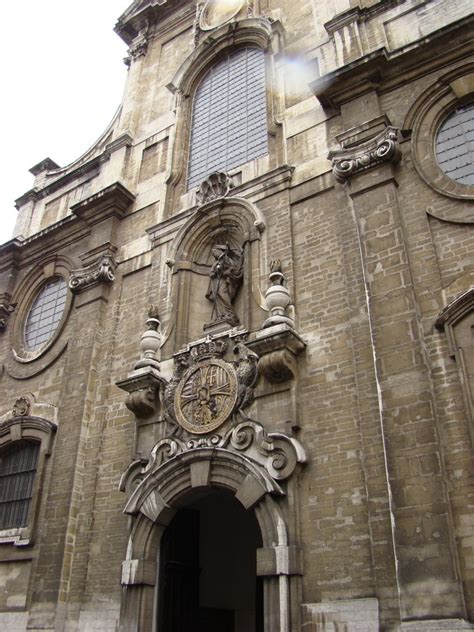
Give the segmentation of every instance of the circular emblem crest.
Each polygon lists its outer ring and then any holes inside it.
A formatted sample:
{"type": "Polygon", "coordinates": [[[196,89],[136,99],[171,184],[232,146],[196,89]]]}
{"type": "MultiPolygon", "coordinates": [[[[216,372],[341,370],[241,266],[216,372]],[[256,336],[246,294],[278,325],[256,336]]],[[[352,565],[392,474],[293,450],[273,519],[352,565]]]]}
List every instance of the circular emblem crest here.
{"type": "Polygon", "coordinates": [[[210,359],[198,363],[186,371],[177,387],[174,402],[176,418],[181,426],[191,433],[196,434],[203,434],[211,432],[223,424],[232,413],[237,400],[238,390],[237,374],[231,364],[219,359],[210,359]]]}
{"type": "Polygon", "coordinates": [[[218,27],[235,17],[241,9],[244,4],[245,0],[208,0],[200,16],[199,25],[202,30],[210,30],[218,27]]]}

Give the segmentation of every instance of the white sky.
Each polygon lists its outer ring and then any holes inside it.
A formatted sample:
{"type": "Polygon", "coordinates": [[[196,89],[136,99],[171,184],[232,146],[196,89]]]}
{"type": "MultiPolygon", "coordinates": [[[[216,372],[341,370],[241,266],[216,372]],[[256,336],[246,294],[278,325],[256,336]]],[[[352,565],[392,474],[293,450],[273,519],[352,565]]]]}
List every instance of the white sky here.
{"type": "Polygon", "coordinates": [[[113,30],[116,20],[130,4],[131,0],[27,0],[17,1],[2,5],[3,64],[1,81],[0,120],[2,125],[0,163],[0,243],[10,240],[16,217],[14,201],[33,186],[33,175],[27,170],[48,156],[62,166],[73,161],[88,149],[106,128],[120,103],[126,76],[126,68],[122,61],[126,54],[126,46],[113,30]]]}

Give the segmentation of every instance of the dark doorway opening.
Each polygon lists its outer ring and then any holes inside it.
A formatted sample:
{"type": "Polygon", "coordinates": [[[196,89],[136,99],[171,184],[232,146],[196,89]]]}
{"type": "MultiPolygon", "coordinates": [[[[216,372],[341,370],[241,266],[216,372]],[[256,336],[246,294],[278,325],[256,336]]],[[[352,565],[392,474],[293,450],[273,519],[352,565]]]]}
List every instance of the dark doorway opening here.
{"type": "Polygon", "coordinates": [[[201,490],[198,497],[194,496],[186,506],[177,513],[163,535],[160,551],[160,569],[158,607],[158,632],[263,632],[263,590],[262,583],[256,574],[256,549],[262,546],[260,530],[253,512],[245,510],[228,491],[201,490]]]}

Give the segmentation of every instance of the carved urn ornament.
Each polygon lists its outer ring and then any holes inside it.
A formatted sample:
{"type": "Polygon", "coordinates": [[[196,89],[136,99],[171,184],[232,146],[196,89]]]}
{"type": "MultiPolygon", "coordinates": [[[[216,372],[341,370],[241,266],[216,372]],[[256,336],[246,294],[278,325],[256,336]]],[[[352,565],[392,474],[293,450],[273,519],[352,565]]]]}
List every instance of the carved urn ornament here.
{"type": "Polygon", "coordinates": [[[135,364],[135,369],[138,369],[146,367],[153,367],[159,371],[160,367],[158,355],[161,345],[161,336],[159,332],[160,322],[156,307],[152,305],[149,310],[149,317],[146,323],[148,328],[141,336],[140,341],[141,359],[135,364]]]}
{"type": "Polygon", "coordinates": [[[148,312],[147,328],[140,338],[140,345],[141,355],[133,370],[126,379],[116,382],[117,386],[128,393],[125,405],[138,417],[149,417],[157,411],[159,402],[159,393],[165,381],[160,372],[159,352],[161,345],[160,323],[156,306],[151,305],[148,312]]]}
{"type": "Polygon", "coordinates": [[[286,324],[294,327],[294,321],[286,315],[286,311],[291,302],[290,292],[285,285],[286,280],[285,276],[282,272],[281,262],[279,260],[271,261],[271,271],[269,278],[272,284],[266,292],[265,296],[266,306],[271,315],[267,318],[263,324],[264,328],[279,324],[286,324]]]}

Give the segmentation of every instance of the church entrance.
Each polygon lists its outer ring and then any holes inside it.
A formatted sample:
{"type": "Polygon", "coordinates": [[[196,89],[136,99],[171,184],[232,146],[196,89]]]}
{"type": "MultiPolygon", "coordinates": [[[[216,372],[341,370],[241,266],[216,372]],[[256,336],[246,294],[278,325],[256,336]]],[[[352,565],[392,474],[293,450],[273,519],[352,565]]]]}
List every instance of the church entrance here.
{"type": "Polygon", "coordinates": [[[205,489],[194,495],[191,501],[177,513],[164,532],[160,552],[160,568],[158,606],[158,632],[263,632],[263,595],[262,582],[256,573],[256,549],[262,546],[260,531],[253,511],[246,511],[230,492],[205,489]]]}

